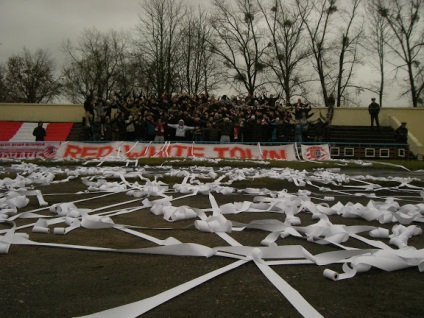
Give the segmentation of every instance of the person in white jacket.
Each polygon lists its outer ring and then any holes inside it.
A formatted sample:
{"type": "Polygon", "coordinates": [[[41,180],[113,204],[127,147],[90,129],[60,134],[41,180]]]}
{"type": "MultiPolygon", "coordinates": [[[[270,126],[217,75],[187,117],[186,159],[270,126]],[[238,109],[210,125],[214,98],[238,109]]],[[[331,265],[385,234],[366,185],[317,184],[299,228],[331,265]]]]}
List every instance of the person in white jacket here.
{"type": "Polygon", "coordinates": [[[168,128],[169,127],[176,129],[176,133],[175,134],[176,140],[183,141],[187,140],[186,137],[186,131],[190,130],[194,130],[194,127],[185,125],[183,120],[181,119],[178,124],[168,124],[168,128]]]}

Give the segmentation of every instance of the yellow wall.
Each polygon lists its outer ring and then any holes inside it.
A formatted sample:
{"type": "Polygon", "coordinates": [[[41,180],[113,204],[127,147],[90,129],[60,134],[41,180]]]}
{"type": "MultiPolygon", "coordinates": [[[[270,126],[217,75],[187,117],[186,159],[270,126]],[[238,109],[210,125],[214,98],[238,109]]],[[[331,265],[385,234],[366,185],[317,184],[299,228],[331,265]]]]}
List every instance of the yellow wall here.
{"type": "Polygon", "coordinates": [[[35,122],[39,121],[50,122],[80,122],[84,113],[83,105],[71,104],[26,104],[22,103],[10,104],[0,103],[0,120],[7,121],[20,121],[35,122]]]}
{"type": "MultiPolygon", "coordinates": [[[[412,151],[417,154],[424,155],[424,108],[388,108],[382,107],[379,116],[379,121],[381,126],[390,126],[395,129],[400,126],[401,122],[406,122],[409,133],[408,142],[412,151]]],[[[362,126],[370,126],[370,117],[367,108],[359,107],[343,107],[337,108],[336,106],[334,113],[332,125],[344,125],[351,126],[349,125],[362,126]]],[[[324,108],[318,108],[323,115],[327,112],[324,108]]]]}
{"type": "MultiPolygon", "coordinates": [[[[45,104],[0,104],[0,120],[6,121],[28,121],[35,122],[40,120],[47,122],[80,122],[84,113],[83,105],[45,104]]],[[[424,108],[382,108],[379,117],[381,126],[391,126],[396,129],[401,122],[407,122],[407,126],[410,132],[409,141],[412,151],[424,155],[424,108]]],[[[335,125],[345,125],[370,126],[370,119],[367,108],[351,107],[336,107],[332,124],[335,125]]],[[[327,108],[317,107],[312,109],[316,115],[310,119],[316,119],[320,112],[325,116],[327,108]]]]}
{"type": "MultiPolygon", "coordinates": [[[[380,126],[391,126],[390,116],[394,116],[399,119],[400,122],[407,122],[407,126],[410,131],[414,131],[417,135],[420,129],[424,138],[424,127],[422,122],[424,118],[424,108],[382,108],[379,115],[380,126]]],[[[370,126],[370,117],[367,108],[352,108],[347,107],[343,108],[335,108],[333,124],[338,125],[347,125],[370,126]]]]}

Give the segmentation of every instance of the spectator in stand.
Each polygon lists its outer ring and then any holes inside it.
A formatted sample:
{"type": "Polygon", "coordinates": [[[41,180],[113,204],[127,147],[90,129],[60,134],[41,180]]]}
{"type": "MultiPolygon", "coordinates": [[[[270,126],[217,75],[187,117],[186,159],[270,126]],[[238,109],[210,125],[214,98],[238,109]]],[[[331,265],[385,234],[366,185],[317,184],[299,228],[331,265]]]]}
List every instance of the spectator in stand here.
{"type": "Polygon", "coordinates": [[[250,108],[246,113],[247,117],[244,122],[244,127],[243,132],[244,142],[252,142],[254,137],[254,134],[253,129],[256,122],[256,120],[255,115],[251,114],[250,108]]]}
{"type": "Polygon", "coordinates": [[[311,107],[309,104],[305,104],[301,102],[301,98],[300,100],[299,98],[297,104],[295,104],[294,112],[295,116],[296,119],[300,119],[304,116],[307,118],[309,118],[313,116],[310,112],[312,108],[311,107]]]}
{"type": "Polygon", "coordinates": [[[44,141],[44,139],[46,135],[46,131],[44,127],[43,126],[43,122],[39,121],[37,127],[34,128],[33,132],[33,136],[35,136],[35,141],[44,141]]]}
{"type": "Polygon", "coordinates": [[[305,114],[303,113],[302,112],[302,116],[299,122],[302,127],[302,141],[300,142],[308,142],[309,138],[309,134],[308,136],[309,130],[309,122],[307,119],[305,114]]]}
{"type": "Polygon", "coordinates": [[[208,121],[206,125],[205,134],[205,139],[206,141],[217,142],[220,140],[220,130],[217,126],[215,122],[211,121],[208,121]]]}
{"type": "Polygon", "coordinates": [[[270,122],[271,132],[271,142],[277,142],[282,140],[284,135],[283,136],[284,126],[284,121],[278,117],[274,120],[270,122]]]}
{"type": "Polygon", "coordinates": [[[82,124],[83,128],[82,133],[82,141],[87,141],[92,140],[93,134],[92,127],[94,120],[94,116],[89,112],[91,111],[87,111],[86,110],[85,115],[82,119],[82,124]]]}
{"type": "Polygon", "coordinates": [[[319,118],[315,121],[314,125],[315,137],[315,141],[318,142],[322,142],[324,138],[327,126],[328,126],[328,122],[324,122],[321,118],[319,118]]]}
{"type": "Polygon", "coordinates": [[[99,141],[103,139],[102,134],[102,125],[101,120],[99,116],[95,116],[92,125],[92,140],[95,141],[99,141]]]}
{"type": "Polygon", "coordinates": [[[112,101],[110,100],[106,100],[105,104],[103,106],[103,110],[105,118],[106,116],[110,116],[108,117],[111,118],[111,114],[113,106],[112,101]]]}
{"type": "Polygon", "coordinates": [[[408,140],[408,130],[406,126],[406,122],[402,122],[400,126],[395,130],[396,139],[398,143],[407,144],[408,140]]]}
{"type": "Polygon", "coordinates": [[[118,140],[123,141],[127,140],[126,131],[126,125],[125,114],[124,112],[120,112],[115,114],[115,120],[118,131],[118,140]]]}
{"type": "Polygon", "coordinates": [[[166,124],[163,123],[161,118],[159,118],[155,126],[155,137],[154,141],[157,142],[164,142],[165,128],[166,124]]]}
{"type": "Polygon", "coordinates": [[[128,141],[134,141],[135,139],[135,129],[133,117],[131,114],[125,121],[126,131],[126,136],[125,140],[128,141]]]}
{"type": "Polygon", "coordinates": [[[184,123],[184,120],[180,119],[178,123],[179,124],[169,124],[168,122],[167,126],[175,129],[175,136],[176,140],[181,141],[185,141],[187,140],[186,136],[186,132],[190,130],[194,130],[194,127],[190,126],[186,126],[184,123]]]}
{"type": "Polygon", "coordinates": [[[90,112],[90,113],[94,118],[94,104],[95,100],[92,95],[89,95],[84,102],[84,108],[85,112],[90,112]]]}
{"type": "Polygon", "coordinates": [[[232,137],[231,141],[236,142],[242,142],[242,136],[240,124],[239,122],[235,122],[232,129],[231,137],[232,137]]]}
{"type": "Polygon", "coordinates": [[[293,130],[293,128],[292,119],[290,114],[285,112],[283,115],[284,116],[281,120],[281,124],[279,133],[278,140],[280,140],[284,142],[286,142],[290,141],[290,136],[293,130]]]}
{"type": "Polygon", "coordinates": [[[198,142],[202,142],[204,139],[204,129],[201,127],[205,127],[204,123],[201,121],[200,117],[195,117],[193,123],[194,128],[193,133],[193,141],[198,142]]]}
{"type": "Polygon", "coordinates": [[[93,107],[94,113],[95,118],[96,116],[102,119],[105,115],[105,113],[102,99],[98,98],[93,107]]]}
{"type": "Polygon", "coordinates": [[[227,117],[225,118],[224,118],[222,123],[219,128],[220,128],[220,136],[221,134],[220,141],[222,143],[226,143],[231,142],[231,135],[233,127],[233,125],[228,117],[227,117]]]}
{"type": "Polygon", "coordinates": [[[302,143],[303,128],[301,122],[300,124],[300,120],[296,120],[295,123],[294,129],[295,135],[295,142],[298,143],[302,143]]]}
{"type": "Polygon", "coordinates": [[[113,123],[108,115],[107,117],[106,115],[105,120],[103,127],[103,139],[106,141],[112,141],[113,139],[113,123]]]}
{"type": "Polygon", "coordinates": [[[255,116],[256,121],[252,122],[252,136],[251,134],[252,140],[250,141],[254,142],[258,142],[263,141],[264,134],[264,130],[265,122],[259,117],[255,116]]]}
{"type": "Polygon", "coordinates": [[[153,141],[155,138],[156,130],[155,132],[156,124],[151,115],[148,115],[145,120],[146,129],[147,139],[149,141],[153,141]]]}
{"type": "Polygon", "coordinates": [[[140,112],[136,112],[133,117],[134,132],[134,136],[135,140],[139,141],[142,140],[147,140],[147,134],[146,123],[142,116],[140,112]]]}
{"type": "Polygon", "coordinates": [[[371,126],[372,130],[374,126],[374,121],[375,123],[378,131],[379,129],[379,117],[378,117],[380,110],[380,105],[377,103],[375,98],[372,98],[371,101],[372,101],[368,108],[371,120],[371,126]]]}
{"type": "Polygon", "coordinates": [[[275,114],[271,111],[269,113],[265,113],[263,116],[263,120],[265,124],[265,134],[263,142],[264,141],[268,142],[272,141],[273,126],[270,124],[275,123],[275,119],[274,118],[275,114]]]}

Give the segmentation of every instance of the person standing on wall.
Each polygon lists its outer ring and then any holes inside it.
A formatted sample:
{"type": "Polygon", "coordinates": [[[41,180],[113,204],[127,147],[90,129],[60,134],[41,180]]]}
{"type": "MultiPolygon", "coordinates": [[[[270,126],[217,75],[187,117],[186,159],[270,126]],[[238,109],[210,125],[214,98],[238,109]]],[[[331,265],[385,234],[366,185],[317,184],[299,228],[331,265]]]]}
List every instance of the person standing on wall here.
{"type": "Polygon", "coordinates": [[[43,123],[40,121],[37,126],[33,131],[33,136],[35,136],[35,141],[44,141],[44,137],[46,136],[46,131],[44,127],[43,128],[43,123]]]}
{"type": "Polygon", "coordinates": [[[368,108],[371,120],[371,128],[375,127],[374,126],[374,121],[375,123],[378,131],[379,129],[379,120],[378,116],[380,111],[380,106],[375,100],[377,99],[373,98],[370,100],[372,101],[368,108]]]}

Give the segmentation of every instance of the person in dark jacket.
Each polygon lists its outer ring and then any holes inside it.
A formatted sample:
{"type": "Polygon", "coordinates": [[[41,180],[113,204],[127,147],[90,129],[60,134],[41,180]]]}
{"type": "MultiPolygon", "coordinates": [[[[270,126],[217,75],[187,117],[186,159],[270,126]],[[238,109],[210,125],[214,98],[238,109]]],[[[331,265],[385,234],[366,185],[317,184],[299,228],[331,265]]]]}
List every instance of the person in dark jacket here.
{"type": "Polygon", "coordinates": [[[326,130],[328,125],[328,122],[324,122],[321,118],[318,118],[315,123],[314,125],[315,131],[315,141],[320,142],[322,142],[326,134],[326,130]]]}
{"type": "Polygon", "coordinates": [[[99,116],[95,116],[92,125],[92,140],[95,141],[100,141],[102,138],[102,125],[101,120],[99,116]]]}
{"type": "Polygon", "coordinates": [[[378,130],[379,130],[379,120],[378,116],[380,111],[380,106],[375,100],[377,99],[373,98],[370,100],[372,101],[368,108],[371,119],[371,128],[375,127],[374,126],[374,121],[378,130]]]}
{"type": "Polygon", "coordinates": [[[84,102],[84,108],[85,112],[90,112],[90,113],[94,118],[94,106],[95,100],[92,95],[89,95],[84,102]]]}
{"type": "Polygon", "coordinates": [[[223,119],[223,121],[220,126],[220,142],[222,143],[226,143],[231,141],[231,135],[233,127],[233,125],[228,117],[227,117],[223,119]]]}
{"type": "Polygon", "coordinates": [[[397,142],[406,144],[408,140],[408,130],[406,127],[406,122],[402,122],[401,125],[395,131],[396,138],[397,142]]]}
{"type": "Polygon", "coordinates": [[[206,124],[205,135],[205,139],[208,141],[216,142],[220,140],[220,130],[217,126],[215,122],[209,122],[206,124]]]}
{"type": "Polygon", "coordinates": [[[38,122],[38,126],[33,130],[33,136],[35,136],[35,141],[44,141],[44,139],[46,135],[46,131],[43,126],[43,124],[40,120],[40,122],[38,122]]]}

